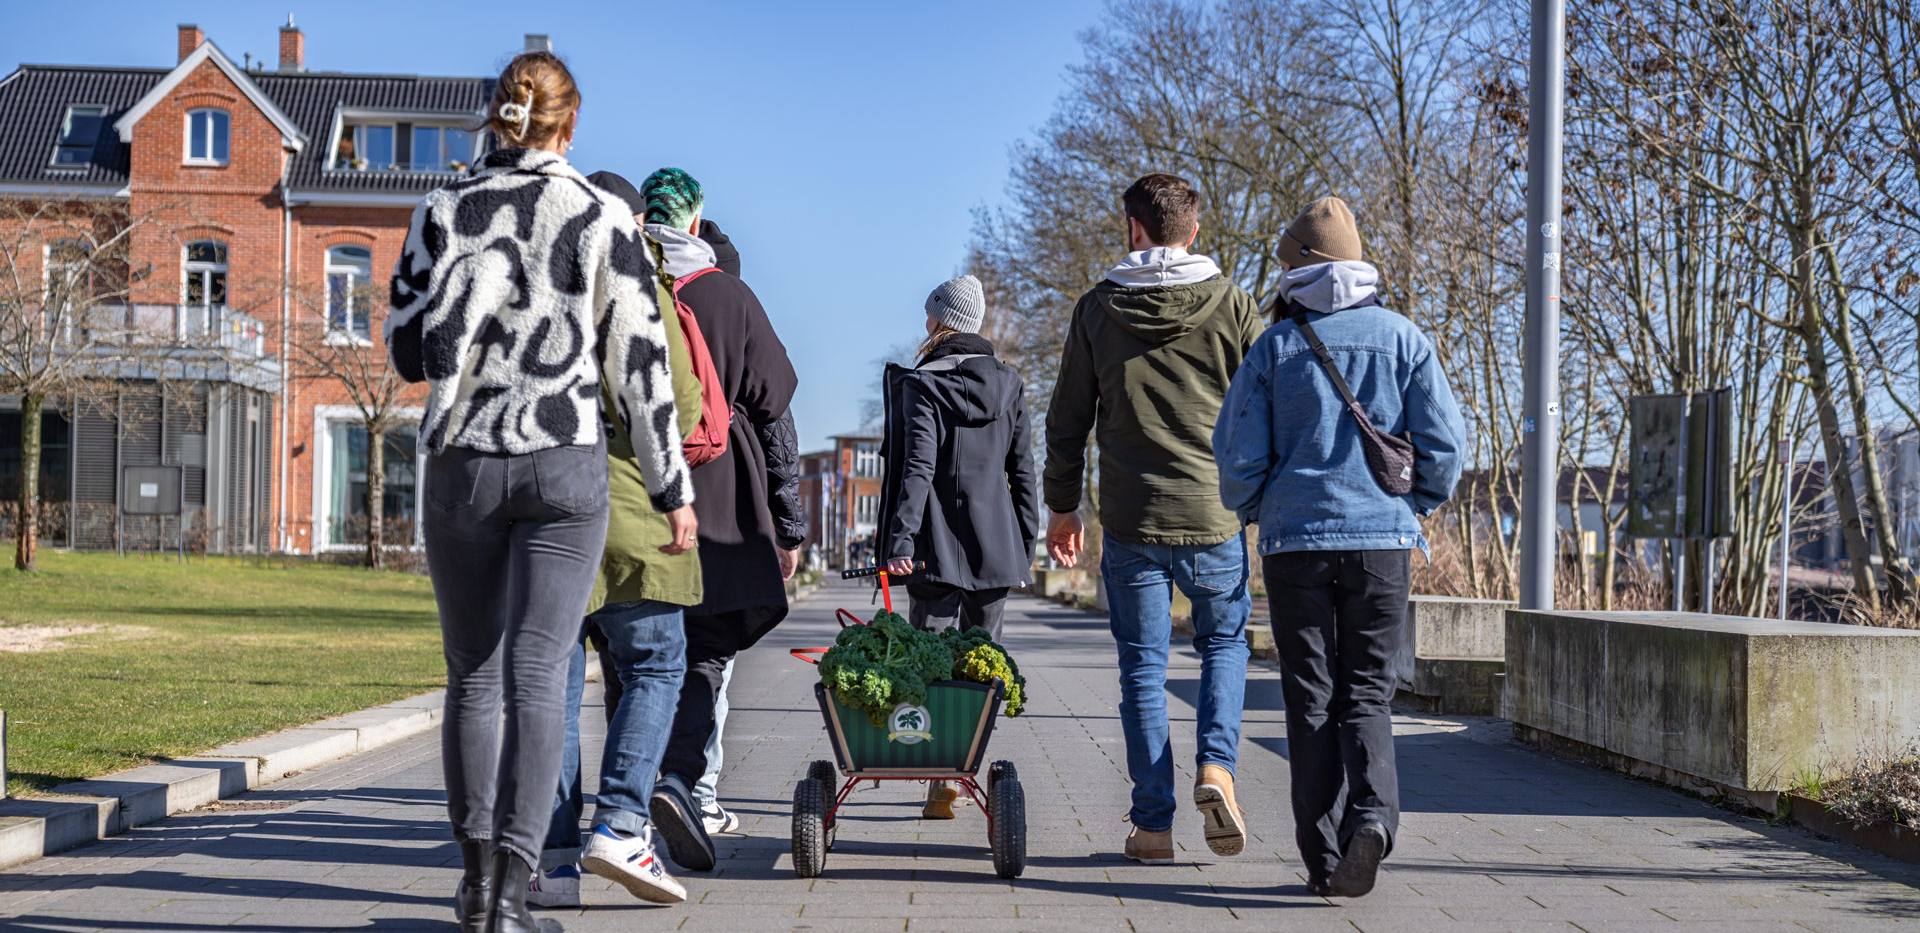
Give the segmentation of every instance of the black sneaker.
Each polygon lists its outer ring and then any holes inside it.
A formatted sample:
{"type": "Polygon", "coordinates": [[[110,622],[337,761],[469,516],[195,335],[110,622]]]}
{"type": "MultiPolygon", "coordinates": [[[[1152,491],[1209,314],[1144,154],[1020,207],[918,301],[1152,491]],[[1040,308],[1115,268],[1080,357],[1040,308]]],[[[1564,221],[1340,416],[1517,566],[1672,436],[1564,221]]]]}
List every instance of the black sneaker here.
{"type": "Polygon", "coordinates": [[[711,871],[716,865],[715,850],[700,813],[683,781],[675,775],[667,775],[656,783],[650,801],[650,815],[654,826],[666,846],[670,856],[678,866],[691,871],[711,871]]]}
{"type": "Polygon", "coordinates": [[[1309,895],[1317,897],[1329,897],[1332,893],[1331,885],[1326,878],[1312,877],[1307,880],[1306,889],[1309,895]]]}
{"type": "Polygon", "coordinates": [[[1385,827],[1377,821],[1367,821],[1359,827],[1348,842],[1340,860],[1329,879],[1332,895],[1342,897],[1361,897],[1371,892],[1375,885],[1379,866],[1387,852],[1389,841],[1385,827]]]}

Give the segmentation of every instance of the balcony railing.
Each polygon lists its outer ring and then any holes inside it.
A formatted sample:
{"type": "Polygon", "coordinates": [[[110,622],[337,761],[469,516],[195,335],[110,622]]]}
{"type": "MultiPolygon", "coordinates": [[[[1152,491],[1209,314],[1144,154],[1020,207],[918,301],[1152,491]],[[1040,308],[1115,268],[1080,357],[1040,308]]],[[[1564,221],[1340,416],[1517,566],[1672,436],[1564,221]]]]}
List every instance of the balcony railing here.
{"type": "Polygon", "coordinates": [[[266,327],[260,320],[244,312],[221,305],[198,305],[134,303],[94,306],[79,315],[80,320],[73,321],[66,336],[70,340],[85,340],[103,345],[168,347],[230,352],[253,357],[267,356],[266,327]]]}

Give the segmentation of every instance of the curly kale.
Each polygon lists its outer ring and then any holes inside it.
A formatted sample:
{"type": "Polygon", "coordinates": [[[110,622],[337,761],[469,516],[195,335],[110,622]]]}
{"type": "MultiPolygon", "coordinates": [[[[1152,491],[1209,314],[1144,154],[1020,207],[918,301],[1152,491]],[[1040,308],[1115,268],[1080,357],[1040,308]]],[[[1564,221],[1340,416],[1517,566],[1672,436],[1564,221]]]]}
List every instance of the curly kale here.
{"type": "Polygon", "coordinates": [[[866,712],[874,725],[881,725],[897,704],[924,704],[930,683],[950,677],[955,661],[945,642],[938,636],[915,628],[898,614],[882,611],[868,625],[844,627],[836,638],[835,645],[820,658],[820,678],[843,704],[866,712]]]}
{"type": "Polygon", "coordinates": [[[949,629],[941,636],[954,660],[951,675],[955,679],[989,684],[996,676],[1002,680],[1005,690],[1007,715],[1014,718],[1023,712],[1025,704],[1025,682],[1010,654],[1004,647],[991,640],[985,629],[977,628],[964,632],[949,629]]]}

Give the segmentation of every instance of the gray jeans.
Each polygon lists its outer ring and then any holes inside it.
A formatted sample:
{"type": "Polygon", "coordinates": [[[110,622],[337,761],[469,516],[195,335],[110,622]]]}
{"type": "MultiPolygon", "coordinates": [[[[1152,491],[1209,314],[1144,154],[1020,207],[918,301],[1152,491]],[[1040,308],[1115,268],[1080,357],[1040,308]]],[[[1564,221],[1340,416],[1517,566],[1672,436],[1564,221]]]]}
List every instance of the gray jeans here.
{"type": "Polygon", "coordinates": [[[608,492],[604,445],[559,447],[522,455],[502,455],[454,447],[429,457],[426,469],[425,535],[428,566],[438,604],[448,675],[441,753],[451,819],[457,840],[491,839],[537,867],[557,784],[564,734],[562,712],[569,651],[576,650],[581,621],[599,566],[607,528],[608,492]]]}

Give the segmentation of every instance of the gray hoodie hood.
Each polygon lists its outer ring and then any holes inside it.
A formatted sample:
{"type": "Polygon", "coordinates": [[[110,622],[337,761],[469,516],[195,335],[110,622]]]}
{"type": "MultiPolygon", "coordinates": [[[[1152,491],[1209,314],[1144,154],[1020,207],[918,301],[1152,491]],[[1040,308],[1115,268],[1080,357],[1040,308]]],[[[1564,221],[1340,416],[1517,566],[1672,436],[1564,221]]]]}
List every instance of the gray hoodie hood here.
{"type": "Polygon", "coordinates": [[[716,266],[716,255],[713,246],[705,241],[683,230],[661,224],[647,223],[644,231],[661,245],[666,263],[665,272],[676,280],[698,270],[716,266]]]}
{"type": "Polygon", "coordinates": [[[1282,278],[1279,295],[1283,302],[1299,305],[1313,311],[1331,313],[1361,304],[1376,294],[1379,275],[1373,264],[1362,261],[1333,261],[1291,270],[1282,278]]]}
{"type": "Polygon", "coordinates": [[[1125,287],[1155,287],[1194,284],[1219,275],[1220,270],[1216,263],[1205,255],[1192,254],[1180,247],[1158,246],[1152,248],[1128,253],[1122,261],[1107,272],[1106,280],[1125,287]]]}

